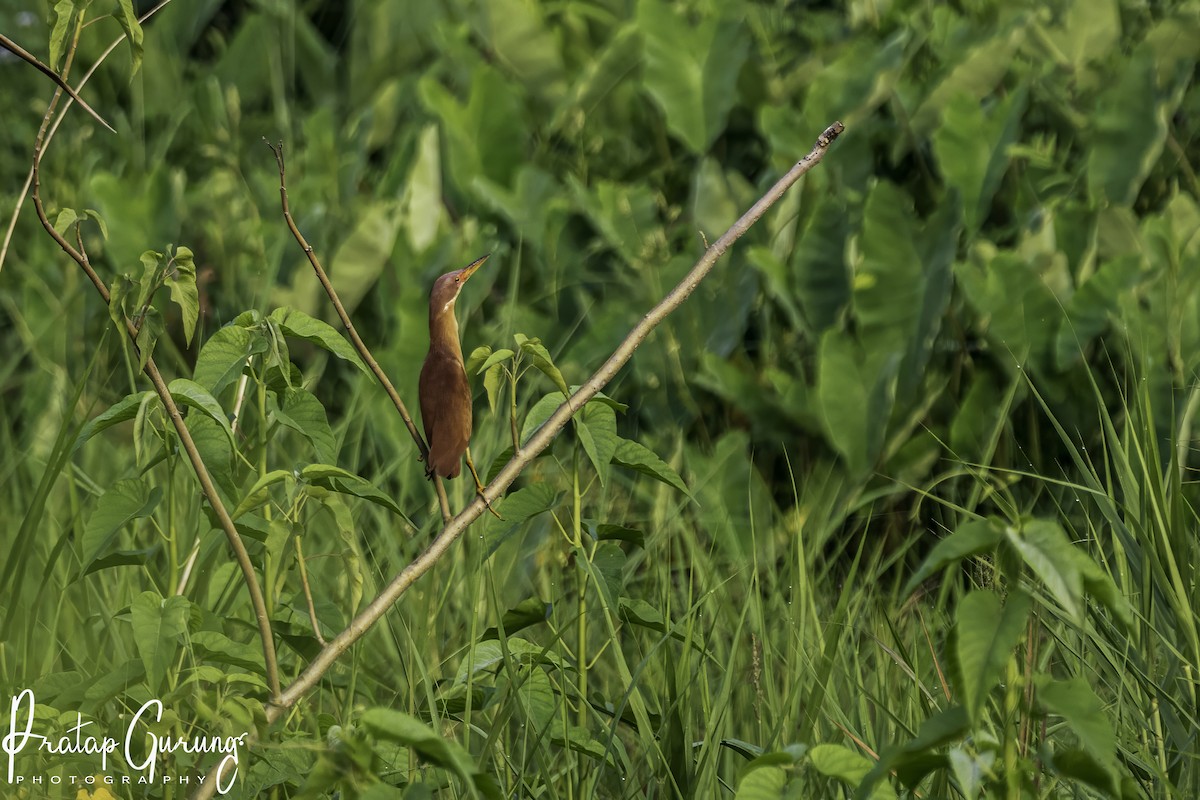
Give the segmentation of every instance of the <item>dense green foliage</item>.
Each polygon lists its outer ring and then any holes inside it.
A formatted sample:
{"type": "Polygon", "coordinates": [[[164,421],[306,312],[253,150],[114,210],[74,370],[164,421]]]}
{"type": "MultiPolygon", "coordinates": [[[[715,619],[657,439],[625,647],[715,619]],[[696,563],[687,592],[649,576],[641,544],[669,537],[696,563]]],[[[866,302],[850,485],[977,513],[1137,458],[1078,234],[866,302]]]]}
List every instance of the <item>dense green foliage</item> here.
{"type": "MultiPolygon", "coordinates": [[[[83,243],[115,298],[108,308],[24,204],[0,269],[0,519],[0,697],[33,687],[40,731],[66,732],[80,715],[113,736],[149,697],[166,704],[158,733],[262,737],[241,761],[241,797],[348,797],[1193,797],[1200,794],[1200,659],[1195,414],[1200,405],[1200,143],[1200,3],[1131,0],[751,2],[728,0],[360,0],[344,3],[175,1],[145,24],[141,46],[109,55],[82,94],[119,133],[115,137],[73,107],[50,145],[40,180],[51,220],[83,243]],[[491,475],[718,236],[838,118],[848,128],[824,160],[761,221],[497,506],[505,520],[483,518],[279,725],[264,726],[264,661],[244,583],[141,368],[151,347],[260,572],[286,683],[436,534],[441,518],[408,432],[351,347],[280,213],[277,165],[262,139],[284,142],[291,207],[367,343],[411,406],[426,339],[426,296],[434,277],[493,251],[457,304],[477,397],[473,454],[491,475]],[[142,326],[136,350],[123,334],[125,318],[142,326]]],[[[57,68],[66,58],[84,6],[72,83],[125,27],[135,2],[0,3],[0,30],[57,68]]],[[[2,221],[16,205],[52,84],[25,62],[0,59],[2,221]]],[[[95,756],[21,755],[27,774],[98,773],[95,756]]],[[[180,797],[187,787],[159,784],[117,796],[180,797]]],[[[190,774],[213,759],[174,753],[169,768],[190,774]]],[[[449,487],[455,509],[472,497],[466,480],[449,487]]]]}

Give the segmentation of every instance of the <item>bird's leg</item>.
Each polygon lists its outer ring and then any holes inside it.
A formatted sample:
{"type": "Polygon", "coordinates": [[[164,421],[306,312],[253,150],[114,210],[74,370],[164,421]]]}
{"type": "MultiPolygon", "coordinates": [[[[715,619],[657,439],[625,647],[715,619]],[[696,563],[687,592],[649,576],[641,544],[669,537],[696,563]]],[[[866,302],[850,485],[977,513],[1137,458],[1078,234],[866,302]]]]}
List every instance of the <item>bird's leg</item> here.
{"type": "Polygon", "coordinates": [[[503,517],[492,507],[490,503],[484,495],[484,486],[480,480],[475,467],[468,447],[465,452],[465,460],[475,482],[477,495],[481,498],[490,512],[498,519],[503,520],[503,517]]]}

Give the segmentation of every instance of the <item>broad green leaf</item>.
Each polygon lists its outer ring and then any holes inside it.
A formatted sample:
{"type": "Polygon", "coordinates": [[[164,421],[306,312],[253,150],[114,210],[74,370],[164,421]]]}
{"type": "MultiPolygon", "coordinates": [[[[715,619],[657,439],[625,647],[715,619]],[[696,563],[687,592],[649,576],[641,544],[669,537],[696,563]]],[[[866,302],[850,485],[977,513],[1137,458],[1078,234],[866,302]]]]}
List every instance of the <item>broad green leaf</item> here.
{"type": "Polygon", "coordinates": [[[208,390],[213,397],[219,397],[225,389],[240,376],[249,359],[253,356],[267,352],[269,346],[266,338],[258,331],[231,324],[218,329],[202,346],[193,371],[193,379],[208,390]]]}
{"type": "Polygon", "coordinates": [[[646,89],[663,110],[668,128],[696,154],[703,154],[724,128],[727,117],[737,98],[737,81],[749,49],[749,37],[741,18],[710,13],[695,16],[694,22],[680,9],[662,0],[638,0],[635,20],[643,38],[644,60],[644,78],[646,89]]]}
{"type": "Polygon", "coordinates": [[[1077,553],[1059,523],[1047,520],[1032,520],[1017,528],[1006,526],[1004,532],[1007,540],[1022,560],[1042,582],[1050,593],[1076,623],[1082,625],[1085,607],[1083,595],[1083,579],[1077,562],[1077,553]]]}
{"type": "Polygon", "coordinates": [[[153,307],[146,308],[146,313],[142,320],[136,339],[136,344],[139,351],[139,370],[145,370],[146,366],[152,355],[157,342],[164,331],[164,322],[157,309],[153,307]]]}
{"type": "MultiPolygon", "coordinates": [[[[819,744],[809,750],[808,756],[813,767],[823,774],[837,779],[856,788],[871,770],[874,763],[867,758],[840,745],[832,744],[819,744]]],[[[894,800],[896,793],[885,781],[875,786],[869,797],[873,800],[894,800]]]]}
{"type": "Polygon", "coordinates": [[[180,308],[182,317],[186,344],[190,346],[199,315],[199,300],[196,282],[196,273],[192,251],[188,248],[182,246],[177,248],[173,263],[173,270],[167,274],[166,282],[170,289],[171,298],[180,308]]]}
{"type": "Polygon", "coordinates": [[[488,556],[490,555],[528,520],[555,507],[559,500],[559,494],[547,483],[535,483],[506,495],[493,505],[504,519],[486,517],[484,533],[486,539],[488,556]]]}
{"type": "Polygon", "coordinates": [[[365,479],[339,467],[326,464],[312,464],[300,470],[301,478],[333,491],[358,497],[390,510],[403,519],[412,527],[417,527],[394,501],[365,479]]]}
{"type": "Polygon", "coordinates": [[[1117,738],[1110,721],[1105,713],[1104,705],[1083,677],[1077,676],[1065,681],[1056,681],[1043,674],[1036,679],[1036,699],[1038,704],[1048,712],[1062,717],[1085,750],[1107,770],[1115,788],[1119,771],[1116,754],[1117,748],[1117,738]]]}
{"type": "Polygon", "coordinates": [[[528,339],[521,334],[516,334],[515,337],[521,350],[539,370],[552,380],[564,396],[569,396],[569,391],[566,383],[561,373],[555,365],[548,350],[536,339],[528,339]]]}
{"type": "Polygon", "coordinates": [[[575,427],[581,443],[603,484],[606,480],[609,470],[610,463],[620,440],[617,434],[615,413],[611,407],[603,403],[589,402],[575,419],[575,427]]]}
{"type": "Polygon", "coordinates": [[[85,209],[85,217],[95,221],[100,230],[102,238],[106,241],[108,238],[108,228],[106,222],[99,212],[93,209],[85,209]]]}
{"type": "Polygon", "coordinates": [[[1104,90],[1089,117],[1094,126],[1092,141],[1087,151],[1087,178],[1091,197],[1098,204],[1132,205],[1143,183],[1161,154],[1167,138],[1167,125],[1171,112],[1159,90],[1154,55],[1148,48],[1142,47],[1123,63],[1118,78],[1104,90]]]}
{"type": "Polygon", "coordinates": [[[60,0],[55,4],[52,14],[54,21],[49,42],[49,55],[48,66],[53,70],[58,70],[63,53],[67,45],[67,40],[71,33],[72,24],[77,8],[77,0],[60,0]]]}
{"type": "Polygon", "coordinates": [[[492,354],[492,348],[487,345],[482,345],[474,349],[466,359],[464,365],[465,371],[468,376],[477,375],[480,371],[479,367],[492,354]]]}
{"type": "Polygon", "coordinates": [[[967,228],[976,232],[988,215],[994,197],[1009,163],[1008,147],[1015,141],[1026,102],[1026,94],[1023,90],[1012,93],[986,110],[979,100],[967,94],[960,94],[950,99],[943,112],[940,126],[933,138],[934,152],[947,183],[959,191],[964,205],[967,228]]]}
{"type": "Polygon", "coordinates": [[[352,345],[330,325],[296,309],[281,307],[276,309],[270,314],[269,319],[279,325],[284,334],[306,340],[326,350],[334,355],[355,365],[366,374],[371,374],[352,345]]]}
{"type": "Polygon", "coordinates": [[[290,479],[294,479],[293,471],[280,469],[269,472],[259,477],[247,492],[244,497],[229,515],[235,520],[252,510],[259,507],[267,502],[270,496],[269,491],[271,486],[278,484],[290,479]]]}
{"type": "Polygon", "coordinates": [[[964,95],[980,100],[992,92],[1010,70],[1012,57],[1025,38],[1033,15],[1021,13],[1014,16],[1002,30],[990,31],[977,45],[965,51],[962,57],[933,88],[912,114],[910,123],[912,136],[898,137],[894,155],[903,155],[914,140],[920,141],[935,127],[946,106],[953,98],[964,95]]]}
{"type": "Polygon", "coordinates": [[[337,444],[324,407],[312,393],[302,388],[291,388],[284,391],[282,406],[274,416],[281,424],[297,432],[311,443],[317,458],[322,463],[335,463],[337,456],[337,444]]]}
{"type": "Polygon", "coordinates": [[[602,580],[599,587],[604,593],[606,606],[611,609],[616,609],[624,586],[623,572],[627,559],[626,554],[616,542],[606,541],[598,544],[591,563],[602,580]]]}
{"type": "Polygon", "coordinates": [[[535,597],[530,597],[504,612],[501,626],[492,626],[485,630],[479,637],[480,642],[498,638],[502,629],[506,637],[510,637],[515,633],[530,627],[541,624],[549,619],[552,609],[552,605],[535,597]]]}
{"type": "Polygon", "coordinates": [[[993,551],[1002,541],[1004,534],[999,525],[992,520],[978,519],[964,523],[952,534],[938,543],[906,584],[902,592],[902,596],[908,596],[923,582],[935,573],[964,559],[984,554],[993,551]]]}
{"type": "Polygon", "coordinates": [[[489,409],[492,414],[496,413],[498,401],[502,387],[505,375],[501,364],[494,364],[485,372],[483,382],[489,405],[489,409]]]}
{"type": "MultiPolygon", "coordinates": [[[[352,219],[357,223],[334,252],[328,263],[329,275],[345,308],[352,314],[362,300],[377,283],[380,276],[388,266],[400,229],[402,215],[395,199],[361,201],[352,219]]],[[[333,342],[323,333],[320,340],[308,339],[324,347],[340,357],[355,363],[366,372],[365,366],[358,361],[358,355],[343,338],[335,333],[342,346],[339,350],[333,349],[333,342]]],[[[420,235],[429,235],[427,230],[420,235]]]]}
{"type": "Polygon", "coordinates": [[[506,348],[501,349],[491,352],[478,368],[474,372],[474,374],[480,374],[494,366],[504,361],[512,358],[515,354],[513,350],[506,348]]]}
{"type": "Polygon", "coordinates": [[[846,261],[845,251],[849,230],[849,214],[846,205],[832,202],[818,204],[797,241],[792,263],[796,276],[796,290],[798,299],[809,328],[813,334],[819,334],[835,324],[851,300],[850,274],[846,261]]]}
{"type": "Polygon", "coordinates": [[[148,390],[128,395],[92,419],[81,428],[75,440],[72,451],[76,451],[91,438],[97,434],[115,425],[134,418],[137,414],[139,409],[147,397],[154,394],[148,390]]]}
{"type": "Polygon", "coordinates": [[[488,776],[478,771],[471,757],[461,745],[442,737],[417,718],[404,713],[385,708],[373,708],[364,712],[360,718],[361,724],[376,736],[411,748],[424,760],[434,765],[447,769],[469,783],[479,792],[491,800],[501,800],[502,795],[488,776]]]}
{"type": "Polygon", "coordinates": [[[1117,321],[1122,297],[1143,278],[1143,261],[1139,256],[1130,254],[1104,261],[1092,276],[1076,289],[1068,304],[1066,317],[1057,331],[1055,339],[1055,363],[1063,372],[1081,361],[1089,344],[1109,326],[1110,320],[1117,321]]]}
{"type": "Polygon", "coordinates": [[[613,464],[642,473],[677,489],[690,497],[691,495],[685,483],[675,470],[650,450],[636,441],[620,439],[611,459],[613,464]]]}
{"type": "Polygon", "coordinates": [[[118,0],[119,13],[112,14],[122,27],[130,44],[131,56],[131,79],[139,70],[143,57],[143,32],[133,5],[133,0],[118,0]]]}
{"type": "Polygon", "coordinates": [[[262,676],[265,672],[263,664],[263,652],[261,648],[248,644],[234,641],[222,633],[210,630],[200,630],[192,633],[189,637],[190,643],[198,655],[204,660],[236,667],[262,676]]]}
{"type": "Polygon", "coordinates": [[[989,591],[975,590],[959,601],[956,622],[956,652],[962,684],[960,699],[975,726],[980,725],[981,713],[988,696],[1001,682],[1003,671],[1025,631],[1025,624],[1031,608],[1029,596],[1019,590],[1012,591],[1003,606],[998,595],[989,591]]]}
{"type": "Polygon", "coordinates": [[[542,397],[527,413],[520,434],[520,439],[522,447],[526,445],[531,437],[542,427],[549,418],[564,402],[563,395],[556,393],[552,393],[542,397]]]}
{"type": "Polygon", "coordinates": [[[167,386],[176,404],[185,405],[203,412],[219,425],[226,434],[232,445],[236,445],[230,422],[221,406],[203,386],[189,379],[179,378],[173,381],[167,386]]]}
{"type": "Polygon", "coordinates": [[[107,553],[118,532],[132,520],[150,516],[158,505],[162,496],[162,488],[152,487],[141,479],[121,479],[100,497],[87,520],[83,533],[80,563],[85,570],[99,557],[107,553]]]}
{"type": "Polygon", "coordinates": [[[855,475],[863,475],[873,469],[882,451],[888,421],[894,399],[895,379],[901,360],[900,352],[867,355],[859,344],[837,328],[826,331],[821,340],[817,376],[817,397],[828,440],[843,458],[850,472],[855,475]]]}
{"type": "Polygon", "coordinates": [[[440,133],[436,124],[428,124],[420,134],[417,145],[417,152],[410,171],[407,184],[400,205],[400,218],[414,252],[419,255],[425,253],[436,240],[441,223],[445,215],[441,177],[442,169],[440,146],[440,133]]]}
{"type": "Polygon", "coordinates": [[[779,766],[767,765],[748,771],[738,784],[733,800],[785,800],[788,796],[785,789],[789,776],[789,771],[779,766]]]}
{"type": "Polygon", "coordinates": [[[525,723],[531,727],[533,732],[539,735],[548,730],[554,721],[557,707],[557,696],[544,669],[533,669],[521,674],[523,679],[518,683],[514,682],[512,690],[525,723]]]}
{"type": "Polygon", "coordinates": [[[55,219],[53,226],[54,230],[59,234],[65,237],[71,227],[75,225],[79,219],[77,213],[72,209],[67,208],[61,210],[55,219]]]}
{"type": "Polygon", "coordinates": [[[152,694],[156,693],[166,676],[167,671],[173,664],[181,643],[181,636],[187,629],[187,623],[191,604],[185,597],[174,595],[164,598],[156,592],[146,591],[135,597],[131,606],[132,624],[135,642],[145,667],[148,687],[152,694]]]}
{"type": "Polygon", "coordinates": [[[863,213],[861,240],[862,259],[853,276],[852,306],[854,317],[858,324],[857,337],[867,352],[873,354],[904,351],[915,334],[923,299],[924,265],[916,247],[917,226],[910,196],[889,181],[878,181],[869,193],[863,213]]]}

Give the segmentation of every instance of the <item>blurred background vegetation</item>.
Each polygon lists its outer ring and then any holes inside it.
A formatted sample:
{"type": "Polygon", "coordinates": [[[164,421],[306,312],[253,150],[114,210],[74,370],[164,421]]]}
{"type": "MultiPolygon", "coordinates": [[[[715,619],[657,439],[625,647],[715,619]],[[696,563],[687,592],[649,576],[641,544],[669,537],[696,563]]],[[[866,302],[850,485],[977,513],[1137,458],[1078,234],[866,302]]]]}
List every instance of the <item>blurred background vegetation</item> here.
{"type": "MultiPolygon", "coordinates": [[[[176,307],[159,297],[167,333],[154,355],[169,377],[191,376],[200,348],[223,324],[282,306],[336,320],[279,212],[278,175],[264,139],[284,142],[295,220],[318,251],[368,345],[413,407],[432,279],[487,252],[494,253],[458,303],[465,347],[512,347],[514,333],[542,339],[569,385],[580,383],[699,256],[836,118],[848,129],[820,164],[719,265],[678,313],[647,341],[605,393],[628,409],[615,415],[619,436],[645,444],[681,475],[690,495],[632,470],[609,473],[565,434],[520,482],[523,506],[476,527],[243,768],[245,796],[403,791],[468,796],[487,780],[462,781],[410,740],[357,724],[367,706],[396,707],[457,740],[508,796],[733,796],[748,758],[786,754],[756,774],[779,791],[829,797],[952,700],[944,665],[959,598],[973,586],[1001,596],[1022,583],[1040,602],[1012,662],[1034,676],[1085,677],[1115,743],[1089,748],[1086,723],[1063,726],[1113,781],[1075,773],[1053,748],[1054,702],[1009,705],[1013,694],[998,682],[991,715],[924,748],[946,769],[924,779],[923,796],[1192,796],[1198,791],[1195,413],[1200,404],[1200,3],[1144,0],[736,2],[734,0],[173,1],[145,24],[143,67],[133,77],[127,49],[109,57],[82,94],[119,132],[112,136],[73,108],[43,162],[42,188],[51,216],[60,208],[95,209],[108,225],[84,226],[84,242],[105,280],[140,273],[139,254],[183,244],[195,252],[201,325],[189,347],[176,307]],[[988,514],[1014,525],[1054,519],[1132,604],[1135,623],[1113,627],[1104,608],[1068,609],[1045,575],[979,565],[928,582],[913,599],[900,589],[950,531],[988,514]],[[835,768],[795,747],[838,743],[864,768],[835,768]]],[[[38,683],[38,700],[71,719],[78,708],[102,721],[168,692],[175,718],[205,730],[251,724],[261,709],[258,653],[243,592],[218,534],[210,528],[185,465],[150,421],[114,427],[58,462],[74,427],[143,386],[111,327],[107,309],[42,229],[27,202],[0,270],[0,534],[9,562],[0,674],[6,687],[38,683]],[[168,595],[194,545],[188,619],[165,642],[167,669],[148,669],[145,645],[131,626],[142,592],[168,595]],[[97,499],[121,479],[165,489],[167,498],[123,519],[103,553],[80,550],[97,499]]],[[[316,648],[294,562],[281,545],[302,533],[319,616],[330,636],[430,538],[439,520],[414,447],[387,400],[364,374],[301,340],[289,352],[334,433],[337,465],[367,478],[407,514],[318,495],[274,539],[270,511],[246,529],[266,572],[286,675],[295,674],[316,648]]],[[[28,65],[0,51],[0,222],[18,202],[51,86],[28,65]]],[[[0,30],[47,61],[49,3],[0,1],[0,30]]],[[[478,377],[474,452],[482,471],[511,444],[506,403],[488,413],[478,377]]],[[[95,1],[81,34],[76,79],[120,32],[115,6],[95,1]]],[[[264,415],[270,469],[296,469],[314,459],[310,442],[264,415]]],[[[555,386],[536,372],[517,383],[519,417],[555,386]]],[[[231,467],[228,488],[235,506],[257,468],[231,467]]]]}

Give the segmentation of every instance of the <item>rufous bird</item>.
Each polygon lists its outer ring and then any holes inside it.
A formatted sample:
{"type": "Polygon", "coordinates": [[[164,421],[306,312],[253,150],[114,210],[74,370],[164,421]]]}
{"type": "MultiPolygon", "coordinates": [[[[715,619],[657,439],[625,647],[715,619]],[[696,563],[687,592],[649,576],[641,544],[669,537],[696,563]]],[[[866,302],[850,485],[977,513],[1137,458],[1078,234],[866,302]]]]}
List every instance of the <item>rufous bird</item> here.
{"type": "Polygon", "coordinates": [[[434,475],[450,480],[461,474],[461,464],[464,457],[476,483],[476,491],[482,496],[483,488],[469,453],[469,443],[472,433],[472,395],[463,359],[455,313],[455,303],[465,283],[490,256],[485,255],[464,268],[440,276],[433,285],[429,303],[430,346],[420,374],[419,385],[419,398],[423,424],[429,450],[426,462],[426,476],[432,479],[434,475]]]}

